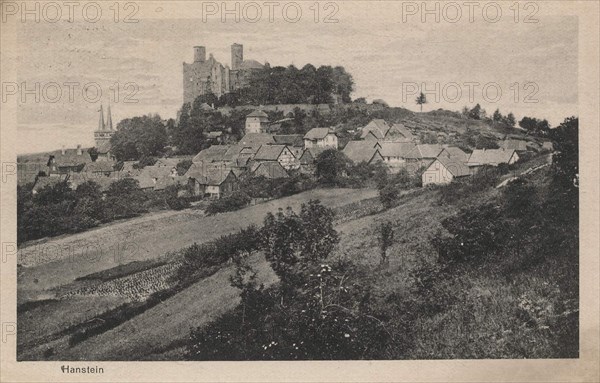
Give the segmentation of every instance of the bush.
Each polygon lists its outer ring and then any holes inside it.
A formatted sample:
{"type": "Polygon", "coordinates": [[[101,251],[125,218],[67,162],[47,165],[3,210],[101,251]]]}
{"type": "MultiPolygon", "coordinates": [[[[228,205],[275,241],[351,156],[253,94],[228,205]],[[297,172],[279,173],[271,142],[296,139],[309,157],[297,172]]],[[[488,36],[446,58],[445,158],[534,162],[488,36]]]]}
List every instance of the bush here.
{"type": "Polygon", "coordinates": [[[214,201],[210,203],[205,212],[209,215],[213,215],[219,213],[238,210],[246,206],[251,202],[251,198],[244,192],[239,191],[233,193],[230,195],[214,201]]]}

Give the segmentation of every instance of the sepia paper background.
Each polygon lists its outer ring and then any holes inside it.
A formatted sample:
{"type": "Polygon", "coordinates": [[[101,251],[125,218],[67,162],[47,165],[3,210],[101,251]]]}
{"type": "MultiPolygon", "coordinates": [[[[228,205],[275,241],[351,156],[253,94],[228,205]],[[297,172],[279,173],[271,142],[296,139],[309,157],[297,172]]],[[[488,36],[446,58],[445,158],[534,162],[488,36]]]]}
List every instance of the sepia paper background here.
{"type": "MultiPolygon", "coordinates": [[[[567,2],[540,2],[540,10],[553,15],[577,16],[579,20],[579,37],[578,110],[572,112],[580,116],[580,334],[580,359],[528,360],[458,360],[311,362],[44,362],[16,362],[16,336],[9,333],[12,324],[16,324],[16,258],[5,256],[5,244],[16,243],[16,177],[9,174],[11,163],[15,165],[19,136],[17,129],[17,103],[1,103],[0,135],[2,168],[1,199],[1,234],[2,250],[0,299],[2,330],[0,382],[80,382],[95,381],[99,382],[220,381],[282,382],[301,381],[315,382],[340,381],[484,382],[511,382],[524,381],[547,382],[600,382],[599,367],[600,362],[599,301],[599,188],[600,178],[598,173],[600,144],[599,97],[599,3],[595,1],[567,2]],[[96,375],[62,374],[60,365],[104,367],[104,373],[96,375]]],[[[17,71],[15,58],[22,52],[28,50],[28,46],[16,44],[16,22],[1,22],[1,81],[16,81],[17,71]]],[[[186,1],[163,3],[143,1],[156,7],[161,6],[165,9],[160,17],[170,18],[190,3],[186,1]]],[[[358,4],[351,1],[339,2],[341,9],[347,10],[358,4]]],[[[374,7],[390,6],[391,2],[375,2],[374,7]]],[[[377,29],[377,20],[369,20],[373,27],[377,29]]],[[[320,38],[318,36],[308,36],[307,41],[320,38]]],[[[264,39],[277,39],[274,34],[264,39]]]]}

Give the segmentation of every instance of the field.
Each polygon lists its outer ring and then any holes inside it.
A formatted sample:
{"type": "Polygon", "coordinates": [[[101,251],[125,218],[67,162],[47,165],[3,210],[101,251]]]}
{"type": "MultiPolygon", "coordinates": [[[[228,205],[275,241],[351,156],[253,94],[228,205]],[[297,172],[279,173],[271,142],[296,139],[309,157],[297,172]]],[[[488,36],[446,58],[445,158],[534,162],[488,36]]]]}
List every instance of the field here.
{"type": "MultiPolygon", "coordinates": [[[[340,235],[340,243],[329,257],[348,259],[370,270],[373,286],[371,298],[389,317],[390,330],[402,332],[403,320],[410,320],[410,354],[395,354],[395,358],[420,359],[573,357],[576,353],[577,328],[570,321],[578,312],[577,300],[552,278],[555,267],[572,268],[560,260],[543,261],[534,269],[511,269],[511,264],[491,263],[486,266],[458,268],[456,278],[440,279],[440,290],[449,292],[448,306],[439,313],[409,313],[401,303],[422,299],[421,294],[415,292],[414,273],[424,265],[433,267],[439,257],[432,241],[443,229],[444,218],[457,216],[461,208],[491,201],[500,201],[504,189],[491,186],[451,203],[442,203],[441,196],[452,188],[429,188],[408,190],[399,197],[397,206],[386,210],[381,206],[375,190],[319,190],[211,217],[188,211],[152,219],[168,223],[162,231],[156,222],[135,232],[134,237],[149,241],[138,263],[125,263],[115,268],[93,268],[94,272],[84,276],[81,265],[78,275],[60,276],[66,283],[50,283],[51,288],[32,290],[47,301],[21,303],[19,317],[18,360],[182,360],[191,328],[202,327],[235,307],[239,301],[239,291],[230,286],[229,278],[234,266],[226,264],[207,271],[206,277],[182,290],[165,296],[151,305],[144,306],[145,300],[153,293],[168,288],[175,264],[181,261],[176,250],[194,242],[204,242],[246,226],[260,223],[265,213],[287,205],[297,209],[301,202],[316,197],[335,210],[335,228],[340,235]],[[388,251],[389,265],[381,270],[377,226],[383,222],[391,222],[396,239],[388,251]],[[120,320],[104,328],[96,322],[110,318],[106,313],[116,309],[120,320]],[[82,329],[95,327],[102,329],[73,343],[73,336],[82,329]],[[177,241],[165,240],[163,232],[176,237],[177,241]]],[[[547,163],[547,157],[522,166],[517,169],[544,193],[548,193],[548,166],[532,172],[527,170],[547,163]]],[[[260,252],[251,257],[252,266],[258,271],[258,280],[268,286],[278,280],[260,252]]],[[[21,268],[22,275],[32,269],[41,272],[46,264],[21,268]]],[[[88,235],[101,235],[92,230],[88,235]]]]}
{"type": "MultiPolygon", "coordinates": [[[[188,334],[190,326],[211,318],[236,304],[237,291],[229,286],[228,278],[229,268],[225,268],[110,331],[85,341],[72,348],[68,347],[68,339],[83,322],[97,320],[105,312],[123,304],[135,305],[153,293],[165,288],[179,258],[175,255],[176,251],[195,242],[203,243],[253,224],[260,224],[267,213],[289,206],[297,210],[303,202],[316,198],[334,209],[376,198],[378,191],[369,189],[318,189],[296,195],[249,207],[239,211],[208,216],[197,210],[153,214],[109,225],[82,233],[26,244],[19,254],[18,286],[19,320],[19,359],[65,358],[73,350],[87,350],[80,355],[68,356],[75,359],[104,359],[112,355],[114,345],[123,341],[115,342],[112,337],[131,340],[132,349],[124,349],[124,358],[149,357],[150,350],[160,356],[161,349],[134,346],[141,342],[158,342],[166,333],[175,332],[180,340],[188,334]],[[83,249],[87,244],[102,244],[100,251],[84,253],[72,249],[83,249]],[[166,332],[151,322],[169,324],[172,328],[166,332]],[[204,296],[202,305],[194,303],[204,296]],[[97,342],[97,346],[90,348],[86,345],[97,342]],[[62,349],[69,351],[64,355],[58,352],[62,349]],[[51,250],[42,254],[39,248],[51,250]]],[[[258,264],[262,264],[264,281],[272,281],[273,275],[264,262],[257,259],[258,264]]],[[[169,349],[168,344],[161,344],[163,348],[169,349]]]]}

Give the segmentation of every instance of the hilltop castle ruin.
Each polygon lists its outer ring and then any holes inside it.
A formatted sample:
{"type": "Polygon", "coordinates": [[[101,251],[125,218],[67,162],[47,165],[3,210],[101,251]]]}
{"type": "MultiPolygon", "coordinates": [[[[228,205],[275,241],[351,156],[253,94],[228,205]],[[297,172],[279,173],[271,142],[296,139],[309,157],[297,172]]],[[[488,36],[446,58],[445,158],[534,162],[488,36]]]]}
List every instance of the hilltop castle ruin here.
{"type": "Polygon", "coordinates": [[[235,43],[231,45],[231,68],[227,65],[224,66],[219,62],[210,54],[208,60],[206,58],[206,48],[203,46],[194,46],[194,61],[190,64],[183,62],[183,93],[184,103],[193,103],[196,97],[211,93],[218,97],[222,95],[239,89],[247,85],[252,71],[264,69],[264,65],[255,60],[244,60],[243,55],[243,45],[235,43]]]}

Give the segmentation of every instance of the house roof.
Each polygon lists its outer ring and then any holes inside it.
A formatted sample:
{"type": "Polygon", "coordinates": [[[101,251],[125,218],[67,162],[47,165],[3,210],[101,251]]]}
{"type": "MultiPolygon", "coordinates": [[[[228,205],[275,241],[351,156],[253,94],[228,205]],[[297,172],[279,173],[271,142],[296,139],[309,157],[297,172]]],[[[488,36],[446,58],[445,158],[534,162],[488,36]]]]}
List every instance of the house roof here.
{"type": "Polygon", "coordinates": [[[302,165],[307,165],[312,164],[317,157],[324,151],[329,149],[331,148],[313,147],[312,148],[308,148],[304,150],[299,160],[302,165]]]}
{"type": "Polygon", "coordinates": [[[505,149],[510,149],[518,151],[525,151],[528,149],[527,146],[527,142],[522,140],[512,139],[503,140],[500,146],[505,149]]]}
{"type": "Polygon", "coordinates": [[[227,152],[231,146],[229,145],[213,145],[199,152],[192,160],[193,163],[202,162],[212,162],[223,161],[225,156],[227,152]]]}
{"type": "Polygon", "coordinates": [[[178,185],[184,183],[185,183],[186,178],[182,176],[177,176],[173,177],[169,175],[170,176],[164,176],[158,179],[157,179],[156,183],[154,187],[154,190],[163,190],[169,186],[174,185],[178,185]]]}
{"type": "Polygon", "coordinates": [[[284,144],[289,146],[298,147],[303,147],[303,136],[299,134],[292,134],[290,135],[277,135],[273,136],[275,143],[280,144],[284,144]]]}
{"type": "Polygon", "coordinates": [[[257,117],[268,118],[268,115],[263,111],[259,109],[256,109],[246,116],[247,117],[257,117]]]}
{"type": "Polygon", "coordinates": [[[395,141],[399,140],[404,141],[409,141],[407,142],[413,141],[414,137],[412,133],[402,124],[395,124],[390,128],[388,129],[384,137],[385,141],[395,141]]]}
{"type": "Polygon", "coordinates": [[[343,150],[343,153],[352,161],[356,163],[363,162],[370,162],[376,154],[381,155],[378,148],[376,148],[372,141],[349,141],[343,150]]]}
{"type": "Polygon", "coordinates": [[[516,150],[508,149],[475,149],[467,161],[467,165],[496,165],[502,163],[508,163],[514,154],[516,150]]]}
{"type": "Polygon", "coordinates": [[[321,139],[325,138],[328,134],[332,133],[329,128],[313,128],[304,135],[304,139],[313,140],[321,139]]]}
{"type": "MultiPolygon", "coordinates": [[[[440,162],[454,177],[459,177],[471,175],[468,166],[465,165],[464,161],[458,158],[452,157],[440,156],[435,160],[440,162]]],[[[436,162],[434,161],[432,165],[436,162]]]]}
{"type": "Polygon", "coordinates": [[[114,169],[114,165],[112,162],[104,161],[97,161],[95,162],[87,163],[84,167],[82,171],[85,172],[111,172],[115,171],[114,169]]]}
{"type": "Polygon", "coordinates": [[[248,133],[237,143],[246,146],[250,146],[254,147],[256,146],[260,146],[264,144],[274,144],[275,142],[273,135],[266,133],[248,133]]]}
{"type": "Polygon", "coordinates": [[[110,177],[94,175],[87,175],[83,173],[74,173],[68,176],[68,181],[70,184],[71,188],[75,189],[82,184],[88,181],[91,181],[95,183],[100,186],[100,190],[106,191],[112,183],[118,180],[118,179],[114,177],[110,177]]]}
{"type": "Polygon", "coordinates": [[[419,159],[432,158],[436,158],[441,153],[444,148],[442,146],[435,144],[424,144],[420,145],[416,145],[412,151],[407,154],[406,158],[419,159]]]}
{"type": "Polygon", "coordinates": [[[282,153],[287,147],[286,145],[262,145],[259,149],[254,158],[254,160],[259,161],[277,161],[282,153]]]}
{"type": "Polygon", "coordinates": [[[390,127],[385,120],[381,119],[375,119],[370,122],[366,126],[362,128],[361,134],[361,138],[365,138],[370,132],[378,139],[384,139],[384,138],[390,127]]]}
{"type": "Polygon", "coordinates": [[[55,165],[58,166],[75,166],[93,162],[89,154],[86,149],[80,149],[82,154],[77,154],[78,149],[65,149],[65,155],[60,151],[53,153],[55,165]]]}
{"type": "Polygon", "coordinates": [[[264,162],[258,163],[252,172],[254,176],[263,176],[270,179],[285,178],[289,177],[288,173],[285,170],[278,162],[274,161],[272,162],[264,162]]]}
{"type": "Polygon", "coordinates": [[[249,59],[250,60],[245,60],[239,65],[239,69],[241,70],[256,69],[261,69],[265,66],[259,62],[255,60],[249,59]]]}
{"type": "Polygon", "coordinates": [[[399,157],[404,158],[414,149],[416,145],[412,143],[404,142],[381,142],[380,145],[381,147],[380,152],[383,157],[399,157]]]}
{"type": "Polygon", "coordinates": [[[457,147],[445,147],[444,150],[448,153],[450,157],[460,160],[464,162],[468,161],[469,155],[461,149],[457,147]]]}
{"type": "Polygon", "coordinates": [[[193,164],[188,170],[185,175],[186,178],[192,178],[196,180],[199,184],[217,186],[222,184],[231,173],[235,177],[235,173],[232,172],[231,168],[223,166],[205,166],[201,164],[193,164]]]}

